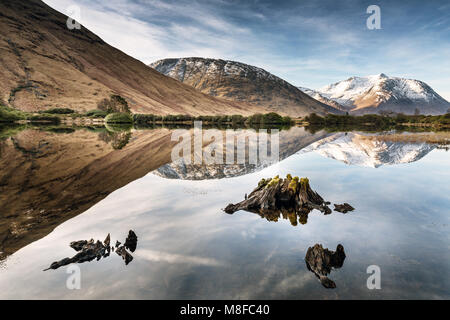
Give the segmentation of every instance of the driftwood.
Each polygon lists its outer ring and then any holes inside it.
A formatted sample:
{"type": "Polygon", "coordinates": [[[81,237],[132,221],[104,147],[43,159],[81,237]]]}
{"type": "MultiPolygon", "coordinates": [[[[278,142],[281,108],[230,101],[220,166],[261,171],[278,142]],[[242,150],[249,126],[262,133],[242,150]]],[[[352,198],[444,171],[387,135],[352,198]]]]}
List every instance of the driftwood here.
{"type": "Polygon", "coordinates": [[[259,182],[258,187],[253,190],[244,201],[236,204],[230,204],[223,210],[227,213],[231,214],[239,210],[244,210],[257,213],[264,216],[276,215],[284,212],[285,214],[292,213],[300,214],[304,213],[308,213],[315,209],[319,210],[325,214],[329,214],[333,211],[328,207],[329,202],[325,202],[323,198],[317,193],[311,189],[308,178],[299,179],[298,177],[293,178],[289,174],[284,180],[278,176],[270,179],[263,179],[259,182]]]}
{"type": "MultiPolygon", "coordinates": [[[[255,213],[270,221],[278,221],[281,215],[285,219],[289,219],[292,225],[296,226],[298,223],[307,224],[308,215],[312,210],[316,209],[327,215],[333,212],[328,206],[332,203],[326,201],[316,192],[311,189],[308,178],[299,179],[288,174],[284,180],[278,176],[267,179],[262,179],[257,186],[249,195],[245,194],[245,200],[235,204],[229,204],[224,210],[227,214],[232,214],[237,211],[242,210],[255,213]]],[[[335,205],[335,210],[344,213],[355,209],[347,203],[341,205],[335,205]]]]}
{"type": "MultiPolygon", "coordinates": [[[[105,240],[102,242],[98,240],[96,242],[92,239],[88,241],[84,240],[75,241],[70,243],[70,247],[79,253],[70,258],[66,258],[52,263],[49,268],[45,269],[44,271],[51,269],[57,269],[63,266],[73,263],[78,263],[89,262],[95,259],[98,261],[102,258],[107,258],[110,254],[111,250],[115,248],[110,246],[111,242],[110,234],[108,234],[105,240]]],[[[137,244],[137,236],[131,229],[124,245],[119,247],[120,242],[116,240],[116,253],[124,259],[126,265],[133,260],[132,256],[124,247],[128,248],[133,252],[135,251],[137,244]]]]}
{"type": "Polygon", "coordinates": [[[341,268],[343,264],[346,257],[344,250],[344,248],[340,243],[337,247],[335,252],[323,248],[321,244],[316,244],[312,247],[308,248],[305,258],[306,265],[308,269],[316,275],[319,279],[322,285],[326,288],[336,288],[336,283],[327,277],[333,268],[341,268]]]}

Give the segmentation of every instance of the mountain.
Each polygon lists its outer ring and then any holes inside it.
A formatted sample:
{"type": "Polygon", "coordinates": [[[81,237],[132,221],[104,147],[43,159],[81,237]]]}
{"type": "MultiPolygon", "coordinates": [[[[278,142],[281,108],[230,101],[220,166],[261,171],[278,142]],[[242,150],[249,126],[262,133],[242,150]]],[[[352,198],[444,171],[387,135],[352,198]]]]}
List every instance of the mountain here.
{"type": "Polygon", "coordinates": [[[419,160],[437,147],[434,145],[423,142],[411,142],[411,143],[387,141],[378,139],[376,135],[372,136],[368,136],[355,133],[338,133],[325,138],[310,145],[301,151],[303,153],[315,152],[326,157],[340,161],[350,165],[377,168],[384,165],[391,165],[414,162],[419,160]]]}
{"type": "Polygon", "coordinates": [[[231,101],[246,102],[280,113],[286,114],[295,117],[304,116],[314,112],[318,114],[337,113],[342,112],[330,106],[317,101],[284,80],[260,68],[238,62],[225,60],[200,58],[190,57],[192,58],[164,59],[155,62],[149,65],[163,74],[171,77],[189,85],[209,95],[226,99],[231,101]]]}
{"type": "Polygon", "coordinates": [[[336,109],[343,111],[348,111],[346,108],[337,102],[333,100],[326,97],[319,92],[318,91],[303,87],[298,87],[299,89],[313,98],[336,109]]]}
{"type": "Polygon", "coordinates": [[[67,107],[80,111],[95,109],[98,102],[114,93],[124,96],[134,112],[162,114],[189,114],[193,115],[208,114],[251,114],[263,110],[249,104],[232,102],[211,97],[177,81],[165,76],[108,44],[85,28],[71,30],[67,29],[67,17],[51,8],[39,0],[21,0],[7,1],[1,0],[0,8],[0,102],[27,111],[43,110],[53,107],[67,107]]]}
{"type": "Polygon", "coordinates": [[[401,112],[405,114],[414,114],[417,110],[422,114],[445,114],[450,107],[450,103],[437,94],[432,88],[422,81],[395,77],[389,77],[384,74],[364,77],[352,77],[346,80],[329,85],[318,90],[319,94],[326,98],[333,100],[343,106],[352,113],[357,114],[387,112],[401,112]]]}

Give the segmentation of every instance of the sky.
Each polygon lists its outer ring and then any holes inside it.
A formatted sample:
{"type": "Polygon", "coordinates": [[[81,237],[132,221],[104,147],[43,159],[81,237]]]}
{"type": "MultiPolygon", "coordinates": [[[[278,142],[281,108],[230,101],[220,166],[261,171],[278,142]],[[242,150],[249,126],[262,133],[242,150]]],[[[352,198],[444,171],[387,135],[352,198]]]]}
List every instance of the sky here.
{"type": "Polygon", "coordinates": [[[294,85],[316,89],[355,76],[363,76],[383,73],[387,75],[421,80],[427,83],[444,98],[450,101],[450,1],[414,1],[315,0],[279,0],[275,1],[263,0],[93,0],[43,0],[50,6],[63,13],[68,14],[72,5],[80,9],[80,22],[108,43],[147,64],[163,58],[194,57],[204,57],[238,61],[260,67],[284,79],[294,85]],[[367,20],[373,13],[366,13],[370,5],[379,5],[381,29],[368,29],[367,20]]]}

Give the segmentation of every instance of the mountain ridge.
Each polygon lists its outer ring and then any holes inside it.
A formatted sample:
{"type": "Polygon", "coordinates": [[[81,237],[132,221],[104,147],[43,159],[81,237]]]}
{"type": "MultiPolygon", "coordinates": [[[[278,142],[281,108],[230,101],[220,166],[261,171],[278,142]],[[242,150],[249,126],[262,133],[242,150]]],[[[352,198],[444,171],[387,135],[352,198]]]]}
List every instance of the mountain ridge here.
{"type": "Polygon", "coordinates": [[[189,57],[185,58],[176,58],[162,59],[148,65],[161,73],[189,85],[204,93],[232,101],[250,103],[273,111],[295,117],[304,116],[314,112],[323,115],[327,113],[341,113],[341,111],[320,102],[309,96],[293,85],[261,68],[235,61],[196,57],[189,57]]]}

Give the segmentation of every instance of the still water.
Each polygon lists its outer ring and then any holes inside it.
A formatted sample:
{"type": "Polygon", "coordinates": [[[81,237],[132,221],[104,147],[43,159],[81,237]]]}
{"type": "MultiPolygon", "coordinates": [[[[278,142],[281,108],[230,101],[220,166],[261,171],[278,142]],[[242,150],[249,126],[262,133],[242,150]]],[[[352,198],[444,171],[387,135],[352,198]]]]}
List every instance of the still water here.
{"type": "Polygon", "coordinates": [[[384,134],[310,132],[296,127],[280,133],[280,161],[265,167],[253,166],[190,166],[170,162],[170,129],[133,131],[119,148],[113,146],[116,138],[91,130],[58,133],[32,129],[23,130],[1,141],[0,156],[1,219],[0,298],[63,299],[387,299],[450,299],[450,153],[447,148],[411,133],[397,134],[393,142],[386,140],[384,134]],[[289,174],[309,178],[312,189],[332,204],[348,202],[357,210],[344,214],[336,212],[326,216],[316,210],[310,213],[305,224],[281,217],[276,221],[269,221],[253,213],[240,211],[230,216],[222,210],[227,204],[242,201],[255,187],[260,179],[289,174]],[[114,251],[108,258],[79,264],[81,284],[80,290],[68,290],[66,283],[68,278],[67,267],[44,271],[51,263],[76,253],[69,245],[72,241],[86,239],[103,240],[110,232],[112,242],[123,241],[131,228],[138,236],[137,250],[132,253],[134,259],[127,265],[114,251]],[[342,267],[334,270],[328,275],[336,284],[336,289],[326,289],[305,265],[305,254],[315,243],[334,251],[339,243],[345,248],[346,258],[342,267]],[[381,274],[381,289],[369,290],[367,268],[372,265],[380,266],[381,274]]]}

